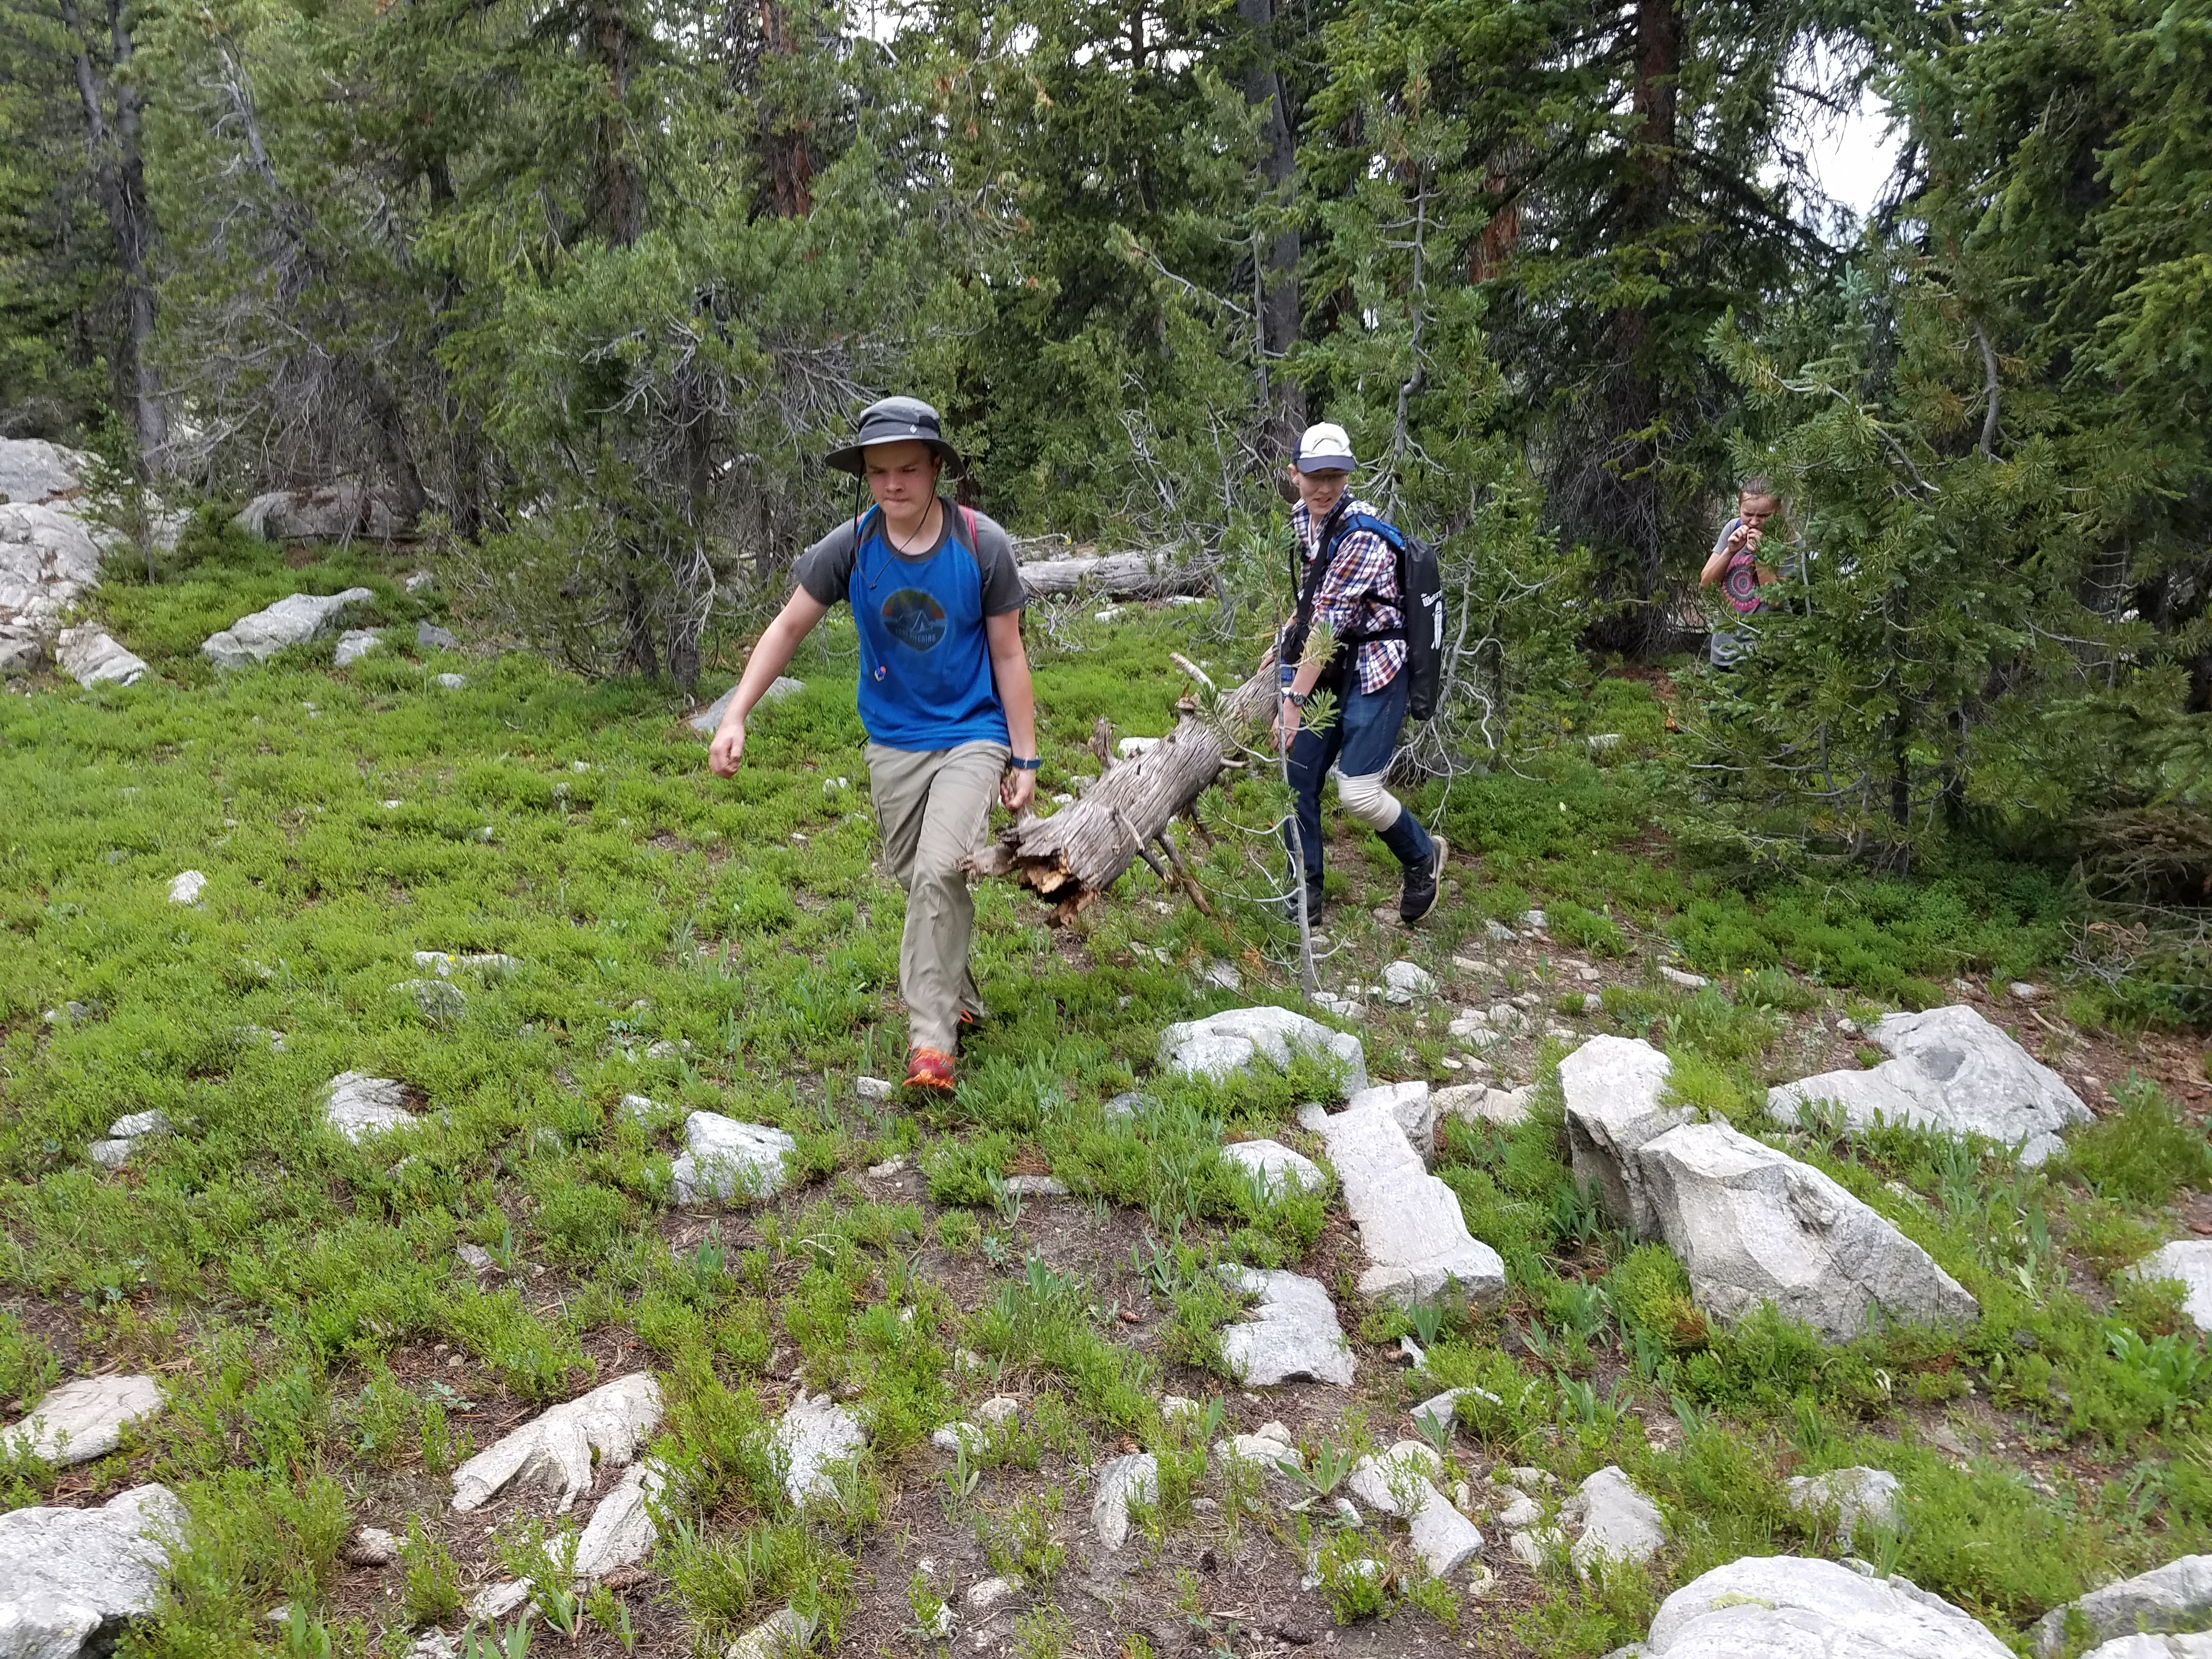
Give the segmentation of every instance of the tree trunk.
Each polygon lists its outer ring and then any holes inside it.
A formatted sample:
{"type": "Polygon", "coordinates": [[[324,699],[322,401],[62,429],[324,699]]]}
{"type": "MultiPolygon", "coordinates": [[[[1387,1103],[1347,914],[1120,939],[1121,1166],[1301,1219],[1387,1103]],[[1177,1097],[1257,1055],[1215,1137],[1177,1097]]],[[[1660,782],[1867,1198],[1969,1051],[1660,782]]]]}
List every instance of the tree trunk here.
{"type": "Polygon", "coordinates": [[[1011,875],[1042,896],[1059,901],[1060,919],[1065,921],[1108,889],[1145,852],[1219,775],[1228,757],[1223,732],[1236,732],[1268,713],[1279,679],[1272,663],[1224,698],[1213,720],[1188,715],[1156,746],[1113,767],[1075,803],[1048,817],[1026,816],[967,864],[979,876],[1011,875]]]}
{"type": "Polygon", "coordinates": [[[808,139],[811,125],[789,108],[779,82],[799,56],[799,47],[781,0],[758,0],[763,59],[784,59],[782,65],[765,66],[757,91],[763,115],[763,145],[770,209],[777,217],[800,217],[811,215],[812,167],[808,139]]]}
{"type": "Polygon", "coordinates": [[[118,357],[131,405],[142,473],[150,476],[164,469],[167,443],[167,416],[159,375],[151,355],[157,310],[149,266],[155,231],[140,148],[142,100],[128,76],[134,44],[121,0],[107,0],[113,86],[96,68],[75,0],[61,0],[61,13],[70,38],[76,83],[86,121],[88,149],[94,170],[96,189],[115,241],[124,280],[127,330],[118,357]],[[116,114],[112,126],[106,112],[112,96],[116,114]]]}
{"type": "Polygon", "coordinates": [[[1021,563],[1018,569],[1030,598],[1072,596],[1080,591],[1107,600],[1138,600],[1182,594],[1203,594],[1212,590],[1212,577],[1201,569],[1177,569],[1158,556],[1133,552],[1098,556],[1075,556],[1021,563]]]}
{"type": "MultiPolygon", "coordinates": [[[[1619,531],[1632,552],[1629,591],[1614,596],[1633,599],[1635,609],[1619,643],[1638,656],[1665,648],[1671,629],[1663,587],[1666,525],[1662,493],[1662,394],[1652,362],[1648,317],[1640,303],[1617,307],[1613,329],[1616,360],[1612,414],[1615,437],[1607,469],[1614,474],[1619,531]]],[[[1650,238],[1664,228],[1670,218],[1674,174],[1682,21],[1679,0],[1638,0],[1636,14],[1636,64],[1631,99],[1632,137],[1620,233],[1624,242],[1650,238]]]]}
{"type": "Polygon", "coordinates": [[[635,44],[629,22],[620,9],[619,0],[597,0],[592,15],[591,51],[605,79],[605,100],[598,124],[598,142],[603,215],[608,240],[619,246],[632,246],[642,234],[645,218],[642,187],[630,153],[627,131],[627,101],[635,66],[635,44]]]}
{"type": "MultiPolygon", "coordinates": [[[[1255,343],[1274,447],[1285,457],[1291,453],[1304,422],[1304,390],[1271,368],[1284,360],[1300,337],[1300,296],[1297,276],[1302,240],[1295,222],[1285,222],[1255,254],[1260,268],[1255,276],[1258,302],[1255,343]]],[[[1266,207],[1287,214],[1295,195],[1296,152],[1285,85],[1278,71],[1272,0],[1237,0],[1238,15],[1251,33],[1243,88],[1249,106],[1266,109],[1261,125],[1263,198],[1266,207]]]]}

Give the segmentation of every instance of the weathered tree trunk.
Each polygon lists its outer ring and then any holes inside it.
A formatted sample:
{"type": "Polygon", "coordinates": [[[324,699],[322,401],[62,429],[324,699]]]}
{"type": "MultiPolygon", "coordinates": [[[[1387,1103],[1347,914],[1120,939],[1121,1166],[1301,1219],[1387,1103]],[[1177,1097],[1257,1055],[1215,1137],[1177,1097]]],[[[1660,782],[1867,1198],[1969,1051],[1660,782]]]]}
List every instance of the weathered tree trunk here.
{"type": "Polygon", "coordinates": [[[616,0],[598,0],[592,15],[590,46],[592,57],[605,79],[605,101],[598,123],[598,155],[605,234],[611,243],[626,247],[635,245],[643,233],[645,215],[643,187],[629,142],[627,103],[637,55],[631,24],[616,0]]]}
{"type": "Polygon", "coordinates": [[[1048,817],[1024,817],[995,843],[969,860],[970,872],[980,876],[1011,875],[1045,897],[1058,900],[1064,921],[1099,896],[1139,856],[1153,861],[1145,848],[1164,837],[1171,819],[1186,811],[1221,772],[1229,757],[1222,732],[1240,731],[1270,712],[1278,679],[1272,664],[1223,699],[1211,720],[1188,715],[1158,744],[1109,769],[1077,802],[1048,817]]]}
{"type": "Polygon", "coordinates": [[[1081,591],[1108,599],[1145,599],[1179,594],[1201,594],[1212,590],[1212,577],[1202,570],[1177,568],[1158,556],[1133,552],[1098,556],[1075,556],[1021,563],[1018,568],[1030,597],[1066,597],[1081,591]]]}
{"type": "MultiPolygon", "coordinates": [[[[1632,553],[1626,593],[1616,580],[1610,598],[1633,599],[1634,607],[1624,624],[1600,631],[1617,635],[1606,642],[1638,656],[1664,649],[1672,629],[1662,588],[1666,529],[1662,478],[1662,395],[1653,362],[1649,317],[1640,303],[1618,307],[1613,317],[1614,373],[1611,416],[1614,440],[1609,461],[1618,532],[1632,553]]],[[[1681,0],[1638,0],[1636,13],[1636,69],[1632,91],[1632,149],[1620,228],[1623,240],[1644,240],[1660,233],[1670,218],[1676,162],[1678,91],[1682,34],[1681,0]]]]}
{"type": "MultiPolygon", "coordinates": [[[[1301,324],[1297,271],[1302,242],[1296,222],[1285,222],[1255,253],[1260,269],[1255,273],[1258,307],[1255,347],[1271,417],[1271,439],[1285,456],[1291,452],[1305,420],[1303,389],[1287,377],[1274,375],[1270,366],[1282,362],[1297,341],[1301,324]]],[[[1263,118],[1261,171],[1266,198],[1271,207],[1287,211],[1295,196],[1296,144],[1288,108],[1288,90],[1279,71],[1273,0],[1237,0],[1237,14],[1250,33],[1243,89],[1249,106],[1267,111],[1263,118]]]]}
{"type": "Polygon", "coordinates": [[[781,0],[759,0],[762,67],[759,76],[763,119],[762,137],[770,210],[777,217],[803,217],[811,214],[812,163],[809,137],[811,125],[801,113],[787,107],[783,88],[772,83],[787,76],[801,48],[781,0]]]}
{"type": "Polygon", "coordinates": [[[150,475],[163,469],[167,443],[166,406],[152,349],[157,313],[149,265],[155,230],[140,149],[142,98],[128,76],[134,45],[122,0],[107,0],[113,85],[98,71],[74,0],[61,0],[61,14],[70,37],[76,83],[86,120],[88,149],[94,168],[96,190],[116,244],[124,280],[127,328],[120,363],[131,397],[142,471],[150,475]],[[112,96],[116,116],[111,127],[106,110],[112,96]]]}

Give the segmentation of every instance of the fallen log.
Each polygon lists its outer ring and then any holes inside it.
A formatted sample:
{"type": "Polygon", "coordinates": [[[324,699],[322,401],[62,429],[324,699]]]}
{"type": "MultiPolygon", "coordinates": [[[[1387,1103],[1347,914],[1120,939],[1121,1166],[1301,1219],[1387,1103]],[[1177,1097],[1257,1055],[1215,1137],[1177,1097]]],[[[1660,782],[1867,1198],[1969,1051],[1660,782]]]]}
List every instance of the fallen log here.
{"type": "Polygon", "coordinates": [[[966,868],[976,876],[1010,876],[1060,905],[1060,920],[1066,921],[1101,894],[1137,859],[1142,856],[1165,880],[1181,879],[1189,891],[1195,884],[1166,836],[1171,819],[1186,811],[1231,761],[1223,732],[1245,733],[1271,714],[1278,678],[1271,663],[1204,714],[1186,714],[1170,734],[1152,747],[1111,766],[1073,804],[1048,817],[1026,815],[1002,834],[1000,840],[969,858],[966,868]],[[1153,843],[1164,843],[1165,866],[1148,850],[1153,843]]]}
{"type": "Polygon", "coordinates": [[[1069,597],[1079,592],[1110,600],[1137,600],[1211,592],[1213,580],[1207,572],[1176,565],[1170,553],[1128,552],[1102,556],[1079,555],[1021,563],[1018,568],[1031,599],[1069,597]]]}

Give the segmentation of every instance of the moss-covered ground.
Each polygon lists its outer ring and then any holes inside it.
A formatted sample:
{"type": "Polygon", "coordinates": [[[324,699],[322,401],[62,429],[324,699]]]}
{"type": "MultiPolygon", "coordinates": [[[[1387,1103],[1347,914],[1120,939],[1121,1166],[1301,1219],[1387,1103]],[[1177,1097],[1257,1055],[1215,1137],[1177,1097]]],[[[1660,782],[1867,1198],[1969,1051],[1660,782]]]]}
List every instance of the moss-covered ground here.
{"type": "MultiPolygon", "coordinates": [[[[451,1467],[542,1407],[649,1366],[670,1401],[657,1451],[672,1472],[656,1554],[578,1605],[541,1595],[528,1640],[596,1654],[711,1652],[787,1602],[842,1651],[918,1653],[937,1597],[960,1612],[956,1641],[1032,1655],[1274,1651],[1337,1628],[1339,1652],[1596,1655],[1637,1637],[1670,1586],[1745,1553],[1844,1553],[1831,1523],[1787,1506],[1788,1476],[1872,1462],[1903,1480],[1905,1526],[1850,1545],[2013,1636],[2082,1589],[2212,1541],[2211,1362],[2171,1292],[2121,1271],[2161,1241],[2212,1231],[2202,1039],[2135,1021],[2125,988],[2070,981],[2065,874],[1960,848],[1908,878],[1761,877],[1678,845],[1668,682],[1608,676],[1522,724],[1512,763],[1413,794],[1455,848],[1446,902],[1415,934],[1384,924],[1395,868],[1376,841],[1333,821],[1325,984],[1354,996],[1373,1077],[1539,1085],[1534,1116],[1512,1130],[1448,1125],[1438,1165],[1510,1271],[1507,1298],[1474,1314],[1360,1304],[1358,1244],[1334,1197],[1267,1201],[1231,1173],[1221,1139],[1264,1133],[1316,1153],[1294,1111],[1330,1080],[1306,1072],[1213,1088],[1157,1074],[1159,1029],[1214,1008],[1297,998],[1286,930],[1261,908],[1270,798],[1251,778],[1212,796],[1181,843],[1214,896],[1211,918],[1140,866],[1067,927],[1011,884],[981,888],[976,972],[994,1016],[969,1042],[953,1101],[863,1100],[856,1078],[898,1075],[900,894],[874,867],[848,634],[829,629],[794,668],[807,689],[757,717],[744,772],[723,783],[665,690],[583,683],[527,653],[416,652],[413,624],[445,601],[406,595],[379,549],[294,558],[233,545],[164,586],[111,586],[100,610],[160,679],[92,691],[41,679],[0,704],[0,1404],[9,1419],[58,1379],[121,1367],[161,1376],[170,1403],[111,1456],[72,1468],[0,1463],[5,1504],[81,1503],[159,1479],[191,1508],[171,1604],[125,1640],[131,1656],[400,1655],[485,1584],[558,1555],[572,1524],[514,1501],[459,1517],[447,1504],[451,1467]],[[1778,1322],[1708,1322],[1670,1256],[1619,1236],[1568,1180],[1552,1066],[1595,1031],[1644,1036],[1671,1054],[1683,1097],[1816,1162],[1927,1249],[1981,1300],[1979,1323],[1829,1346],[1778,1322]],[[1421,1580],[1400,1534],[1340,1534],[1279,1484],[1209,1455],[1213,1432],[1279,1419],[1316,1450],[1406,1438],[1411,1401],[1472,1382],[1449,1452],[1466,1476],[1534,1464],[1562,1484],[1617,1462],[1662,1504],[1673,1541],[1654,1563],[1592,1582],[1515,1561],[1488,1525],[1490,1582],[1421,1580]],[[2064,1074],[2101,1116],[2038,1171],[1987,1147],[1765,1120],[1767,1085],[1876,1055],[1852,1032],[1887,1008],[1970,1000],[2064,1074]],[[1220,1368],[1217,1328],[1235,1311],[1212,1267],[1294,1266],[1333,1288],[1359,1361],[1357,1385],[1245,1391],[1220,1368]],[[368,584],[388,644],[342,672],[324,645],[218,680],[194,655],[204,635],[288,591],[368,584]],[[675,1207],[668,1170],[686,1110],[704,1108],[793,1133],[792,1187],[767,1206],[675,1207]],[[835,1392],[868,1423],[872,1449],[832,1500],[795,1511],[779,1486],[764,1428],[801,1388],[835,1392]],[[1161,1457],[1162,1492],[1128,1552],[1099,1553],[1086,1471],[1138,1446],[1161,1457]],[[353,1146],[321,1124],[323,1087],[347,1070],[404,1081],[417,1125],[353,1146]],[[1446,1036],[1454,1009],[1522,998],[1528,1034],[1479,1056],[1446,1036]],[[999,1392],[1023,1407],[972,1459],[938,1451],[929,1431],[999,1392]],[[521,965],[425,997],[416,951],[504,952],[521,965]],[[158,1108],[173,1126],[112,1173],[86,1158],[113,1118],[158,1108]],[[1429,968],[1443,993],[1398,1007],[1362,990],[1401,956],[1429,968]],[[364,1523],[406,1540],[398,1565],[349,1565],[344,1543],[364,1523]],[[994,1620],[965,1612],[959,1593],[994,1572],[1023,1582],[994,1620]],[[1073,1197],[1018,1199],[1005,1176],[1050,1171],[1073,1197]],[[1404,1570],[1386,1589],[1346,1570],[1364,1554],[1404,1570]],[[209,878],[196,907],[166,896],[184,869],[209,878]],[[1406,1372],[1396,1340],[1418,1329],[1427,1370],[1406,1372]],[[1103,1103],[1135,1088],[1154,1104],[1124,1119],[1103,1103]]],[[[1164,733],[1187,686],[1171,651],[1232,674],[1255,654],[1200,608],[1126,608],[1110,623],[1078,609],[1033,630],[1049,797],[1096,772],[1091,732],[1164,733]]]]}

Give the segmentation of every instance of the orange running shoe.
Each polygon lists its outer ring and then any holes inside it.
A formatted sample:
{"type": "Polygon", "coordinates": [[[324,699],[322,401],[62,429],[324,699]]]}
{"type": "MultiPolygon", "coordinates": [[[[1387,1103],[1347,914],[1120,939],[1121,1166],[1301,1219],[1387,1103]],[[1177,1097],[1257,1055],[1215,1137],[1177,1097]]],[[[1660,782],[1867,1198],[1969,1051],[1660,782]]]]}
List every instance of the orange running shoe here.
{"type": "Polygon", "coordinates": [[[951,1091],[954,1087],[954,1060],[951,1056],[934,1048],[921,1047],[910,1051],[908,1073],[903,1086],[951,1091]]]}

